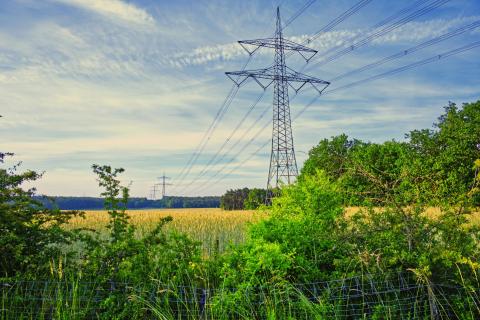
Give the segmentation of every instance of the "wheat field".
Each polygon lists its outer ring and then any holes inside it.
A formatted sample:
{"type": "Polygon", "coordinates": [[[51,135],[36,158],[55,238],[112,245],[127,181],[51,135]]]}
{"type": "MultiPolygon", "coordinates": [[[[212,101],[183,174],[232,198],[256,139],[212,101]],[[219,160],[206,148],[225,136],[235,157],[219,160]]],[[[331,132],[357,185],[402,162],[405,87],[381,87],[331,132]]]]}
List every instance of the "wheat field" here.
{"type": "MultiPolygon", "coordinates": [[[[172,216],[173,220],[165,228],[170,231],[174,230],[185,233],[195,240],[201,242],[204,254],[209,255],[215,252],[223,252],[229,244],[238,244],[244,242],[245,238],[246,230],[249,224],[258,221],[267,216],[266,214],[258,211],[248,210],[227,211],[217,208],[194,208],[190,209],[158,209],[130,210],[127,212],[130,218],[130,222],[136,227],[136,234],[139,236],[153,229],[162,217],[172,216]]],[[[85,211],[85,218],[77,217],[73,218],[69,223],[69,228],[87,228],[96,230],[100,232],[106,234],[109,217],[107,211],[85,211]]],[[[473,224],[480,225],[480,212],[475,212],[470,216],[470,220],[473,224]]],[[[346,216],[350,217],[362,208],[356,207],[350,207],[345,209],[346,216]]],[[[440,214],[439,208],[429,208],[426,212],[427,215],[435,217],[440,214]]]]}
{"type": "MultiPolygon", "coordinates": [[[[136,228],[136,232],[139,236],[153,229],[162,217],[172,216],[173,220],[165,226],[167,230],[174,230],[185,233],[194,239],[201,242],[205,254],[210,254],[217,250],[221,252],[231,243],[234,244],[242,243],[245,239],[245,232],[248,224],[259,220],[266,215],[259,212],[246,210],[244,211],[227,211],[217,208],[194,208],[190,209],[157,209],[131,210],[127,211],[130,218],[129,220],[136,228]]],[[[69,227],[74,228],[89,228],[99,231],[100,233],[105,232],[109,217],[107,211],[85,211],[85,218],[77,217],[73,218],[69,223],[69,227]]]]}

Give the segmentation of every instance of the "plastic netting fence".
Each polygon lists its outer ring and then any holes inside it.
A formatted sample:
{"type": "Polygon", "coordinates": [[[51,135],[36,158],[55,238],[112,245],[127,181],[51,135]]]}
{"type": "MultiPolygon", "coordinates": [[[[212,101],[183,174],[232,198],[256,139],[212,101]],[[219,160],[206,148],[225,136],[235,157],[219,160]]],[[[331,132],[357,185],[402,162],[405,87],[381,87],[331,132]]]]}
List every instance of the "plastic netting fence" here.
{"type": "MultiPolygon", "coordinates": [[[[411,274],[398,274],[386,276],[365,275],[330,281],[296,284],[280,284],[273,286],[265,286],[238,288],[200,288],[192,286],[175,286],[153,282],[140,286],[127,283],[111,282],[101,284],[93,282],[63,281],[0,281],[2,298],[0,308],[0,319],[90,319],[107,318],[108,312],[131,312],[141,319],[151,319],[160,318],[159,313],[169,318],[182,319],[250,318],[259,319],[265,318],[275,310],[277,317],[301,319],[319,318],[332,319],[360,319],[367,318],[390,319],[480,319],[480,290],[478,285],[456,283],[445,279],[431,283],[418,282],[411,274]]],[[[126,319],[134,317],[125,315],[126,319]]]]}

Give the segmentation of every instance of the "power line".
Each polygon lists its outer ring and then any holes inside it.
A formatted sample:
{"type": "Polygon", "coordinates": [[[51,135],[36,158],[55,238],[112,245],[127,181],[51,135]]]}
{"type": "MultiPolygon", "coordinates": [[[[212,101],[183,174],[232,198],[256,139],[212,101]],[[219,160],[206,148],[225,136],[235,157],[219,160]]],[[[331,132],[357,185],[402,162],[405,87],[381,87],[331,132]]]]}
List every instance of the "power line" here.
{"type": "Polygon", "coordinates": [[[309,0],[293,15],[286,21],[282,28],[282,30],[286,28],[289,25],[302,14],[303,14],[305,10],[309,8],[316,0],[309,0]]]}
{"type": "MultiPolygon", "coordinates": [[[[406,50],[402,51],[403,55],[415,52],[423,48],[445,40],[459,34],[474,28],[476,24],[472,24],[459,29],[458,29],[449,33],[428,41],[406,50]]],[[[441,1],[436,1],[398,21],[390,26],[381,30],[385,31],[394,26],[399,27],[398,23],[403,23],[428,12],[441,5],[449,1],[450,0],[445,0],[441,1]]],[[[383,64],[392,59],[399,57],[399,55],[393,55],[358,69],[351,72],[351,74],[363,71],[367,69],[373,68],[375,63],[383,64]]],[[[295,116],[293,120],[297,119],[303,112],[319,98],[319,96],[317,96],[309,103],[295,116]]],[[[377,24],[381,26],[389,20],[394,18],[396,16],[394,15],[377,24]]],[[[398,14],[407,12],[412,9],[413,5],[397,13],[398,14]]],[[[329,93],[341,89],[341,87],[327,91],[329,93]]],[[[458,53],[453,51],[444,54],[452,55],[458,53]]],[[[344,78],[348,75],[344,74],[335,79],[344,78]]],[[[220,170],[219,170],[215,176],[222,172],[225,166],[220,170]]],[[[228,164],[230,164],[236,157],[235,155],[228,164]]],[[[417,1],[413,6],[417,5],[422,1],[417,1]]],[[[358,84],[350,84],[347,86],[353,86],[358,84]]],[[[250,140],[247,145],[254,141],[250,140]]]]}
{"type": "MultiPolygon", "coordinates": [[[[373,0],[362,0],[351,7],[319,30],[311,37],[302,42],[304,43],[309,43],[318,37],[325,32],[329,31],[352,15],[357,12],[366,5],[373,0]]],[[[310,6],[315,1],[308,1],[297,13],[292,16],[282,28],[282,30],[294,20],[310,6]]],[[[203,176],[205,172],[205,168],[199,176],[191,182],[193,184],[199,177],[203,176]]],[[[230,138],[228,138],[225,142],[220,149],[223,149],[224,145],[227,143],[230,138]]],[[[247,50],[250,55],[256,51],[251,52],[247,50]]],[[[286,57],[293,53],[294,52],[289,52],[286,57]]],[[[213,157],[215,158],[218,156],[219,152],[213,157]]],[[[210,160],[208,165],[207,163],[207,168],[211,164],[210,160]]]]}
{"type": "Polygon", "coordinates": [[[361,0],[353,6],[344,12],[319,30],[312,36],[307,39],[303,44],[308,44],[317,38],[324,33],[329,31],[352,15],[359,11],[362,8],[372,1],[373,0],[361,0]]]}
{"type": "Polygon", "coordinates": [[[415,46],[401,51],[397,53],[361,67],[345,73],[330,79],[330,83],[344,78],[379,66],[395,59],[401,58],[405,56],[416,52],[420,50],[441,42],[447,40],[451,38],[472,30],[480,26],[480,20],[477,21],[444,34],[437,37],[421,43],[415,46]]]}
{"type": "MultiPolygon", "coordinates": [[[[360,41],[356,42],[356,44],[362,43],[365,44],[377,37],[393,30],[392,27],[398,27],[407,22],[434,9],[438,6],[450,0],[437,0],[429,5],[405,17],[389,26],[382,29],[360,41]]],[[[363,7],[371,1],[368,0],[362,0],[344,12],[339,16],[323,27],[303,43],[308,43],[319,37],[322,33],[327,32],[363,7]]],[[[381,21],[372,27],[374,30],[383,26],[396,19],[402,15],[414,9],[425,2],[422,0],[416,2],[411,6],[407,7],[381,21]]],[[[299,11],[303,12],[305,7],[311,2],[307,2],[299,11]]],[[[345,53],[342,52],[341,55],[345,55],[347,53],[352,51],[353,49],[345,53]]],[[[315,66],[324,62],[322,61],[313,66],[315,66]]],[[[250,56],[255,52],[249,52],[250,56]]],[[[295,19],[299,16],[298,14],[295,19]]]]}
{"type": "MultiPolygon", "coordinates": [[[[437,8],[452,0],[436,0],[431,3],[420,9],[419,9],[397,21],[378,30],[375,30],[364,38],[349,45],[335,53],[313,64],[309,65],[307,69],[310,70],[315,67],[327,64],[369,43],[375,39],[380,37],[394,30],[419,17],[437,8]]],[[[392,15],[392,20],[396,19],[396,15],[392,15]]],[[[402,14],[403,14],[405,10],[401,10],[402,14]]]]}
{"type": "MultiPolygon", "coordinates": [[[[480,47],[480,41],[474,42],[446,52],[403,66],[362,80],[353,82],[349,84],[329,90],[324,92],[323,95],[332,93],[363,84],[383,78],[408,70],[427,64],[435,62],[461,53],[480,47]]],[[[219,179],[204,187],[209,187],[210,185],[215,184],[226,178],[228,176],[234,171],[240,168],[254,156],[258,154],[261,150],[267,146],[270,141],[267,141],[246,159],[242,161],[235,167],[219,179]]],[[[294,121],[304,113],[306,109],[312,105],[321,95],[317,95],[306,105],[302,109],[292,120],[294,121]]],[[[258,132],[256,136],[257,136],[262,132],[258,132]]],[[[266,128],[262,128],[262,131],[266,128]]]]}
{"type": "MultiPolygon", "coordinates": [[[[388,32],[417,17],[430,11],[444,3],[451,0],[437,0],[432,3],[419,10],[418,10],[394,23],[392,25],[385,27],[379,31],[375,32],[364,39],[356,43],[364,45],[375,38],[388,32]]],[[[365,0],[359,2],[355,5],[343,13],[338,17],[322,28],[311,38],[314,39],[324,32],[332,29],[336,25],[357,11],[370,2],[365,0]]],[[[383,20],[373,27],[381,27],[383,26],[419,5],[423,1],[418,1],[412,6],[410,6],[383,20]]],[[[255,53],[259,46],[253,51],[249,51],[242,45],[247,52],[251,55],[255,53]]],[[[257,42],[247,43],[256,45],[259,40],[254,40],[257,42]]],[[[306,59],[308,62],[315,53],[308,59],[306,59]]],[[[253,78],[261,85],[255,77],[253,78]]],[[[308,38],[306,42],[311,42],[308,38]]],[[[347,53],[342,53],[343,55],[347,53]]]]}
{"type": "MultiPolygon", "coordinates": [[[[229,93],[224,101],[221,106],[214,119],[199,143],[196,148],[186,165],[182,170],[178,179],[181,183],[189,173],[207,144],[211,137],[217,125],[221,120],[229,107],[235,96],[238,91],[238,86],[233,85],[229,93]]],[[[289,20],[289,24],[293,22],[296,19],[315,1],[309,0],[306,4],[295,13],[289,20]]],[[[253,57],[253,52],[249,57],[247,61],[244,65],[241,70],[245,70],[246,67],[253,57]]]]}
{"type": "MultiPolygon", "coordinates": [[[[420,4],[425,3],[425,0],[418,0],[413,4],[391,15],[377,23],[371,27],[370,28],[371,30],[375,30],[385,25],[406,13],[418,7],[420,4]]],[[[325,52],[322,53],[324,56],[336,51],[341,48],[345,46],[345,44],[341,44],[332,48],[331,48],[325,52]]],[[[357,35],[348,40],[351,42],[356,41],[356,40],[361,38],[363,36],[361,35],[357,35]]]]}
{"type": "Polygon", "coordinates": [[[191,182],[186,185],[186,187],[181,190],[180,193],[184,192],[187,189],[205,174],[210,166],[212,165],[226,146],[231,140],[232,138],[240,128],[247,118],[255,108],[263,97],[266,91],[263,91],[257,98],[247,111],[247,112],[243,117],[238,123],[216,153],[208,162],[203,169],[191,182]]]}
{"type": "Polygon", "coordinates": [[[335,88],[325,92],[327,94],[341,90],[353,87],[363,83],[373,81],[401,72],[423,65],[447,58],[454,55],[473,49],[480,46],[480,41],[476,41],[467,45],[439,54],[429,58],[400,67],[386,72],[357,81],[351,83],[340,87],[335,88]]]}

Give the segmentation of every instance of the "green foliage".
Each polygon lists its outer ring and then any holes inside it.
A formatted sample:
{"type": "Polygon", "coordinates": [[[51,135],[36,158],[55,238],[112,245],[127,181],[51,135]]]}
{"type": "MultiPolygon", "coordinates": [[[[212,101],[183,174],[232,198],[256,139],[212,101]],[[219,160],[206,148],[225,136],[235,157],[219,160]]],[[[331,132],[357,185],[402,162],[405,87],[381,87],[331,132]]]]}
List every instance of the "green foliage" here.
{"type": "Polygon", "coordinates": [[[316,176],[307,177],[296,185],[285,187],[282,191],[282,195],[274,199],[269,218],[252,226],[249,232],[249,239],[246,244],[237,248],[228,256],[222,271],[225,283],[229,285],[251,286],[281,283],[282,281],[297,282],[313,281],[323,278],[326,273],[333,271],[334,261],[343,253],[336,241],[336,229],[339,225],[336,220],[342,215],[341,199],[336,189],[323,172],[318,172],[316,176]]]}
{"type": "Polygon", "coordinates": [[[250,189],[246,188],[242,188],[244,189],[229,190],[221,197],[220,202],[220,207],[225,210],[243,210],[244,208],[244,203],[246,200],[249,194],[250,189]]]}
{"type": "Polygon", "coordinates": [[[342,264],[352,270],[362,270],[369,273],[379,273],[409,270],[414,272],[418,275],[433,280],[440,278],[448,272],[449,276],[458,280],[467,278],[478,271],[480,249],[479,245],[480,235],[478,227],[470,225],[466,216],[450,210],[444,210],[439,217],[428,217],[421,205],[411,207],[392,207],[376,211],[372,209],[361,211],[353,216],[348,235],[351,251],[355,253],[343,259],[342,264]]]}
{"type": "Polygon", "coordinates": [[[267,189],[254,188],[250,189],[247,197],[244,202],[244,209],[250,210],[254,210],[257,209],[263,205],[265,205],[265,201],[267,193],[267,189]]]}
{"type": "Polygon", "coordinates": [[[128,217],[125,212],[128,200],[128,189],[121,186],[117,176],[124,169],[112,169],[111,167],[94,165],[93,169],[98,177],[99,185],[104,188],[102,194],[105,198],[105,207],[110,216],[110,238],[92,246],[83,260],[83,278],[89,278],[109,289],[113,292],[102,301],[102,305],[105,309],[101,318],[109,319],[113,317],[117,319],[143,319],[146,315],[140,304],[128,300],[128,296],[116,290],[116,286],[120,283],[128,283],[134,286],[143,287],[154,280],[166,283],[179,284],[188,282],[195,277],[196,269],[190,266],[200,263],[200,251],[199,244],[180,234],[174,233],[166,234],[162,228],[173,219],[169,217],[163,218],[154,229],[141,238],[134,237],[135,227],[128,223],[128,217]]]}
{"type": "Polygon", "coordinates": [[[306,175],[315,175],[317,170],[320,169],[325,171],[326,175],[332,179],[336,180],[342,176],[347,170],[347,160],[352,152],[358,147],[364,145],[364,143],[358,140],[349,140],[347,135],[344,134],[334,137],[330,140],[326,139],[321,140],[320,143],[309,151],[309,157],[305,162],[300,175],[299,179],[302,179],[306,175]]]}
{"type": "MultiPolygon", "coordinates": [[[[404,142],[388,141],[381,144],[362,142],[358,140],[349,140],[347,136],[342,135],[323,140],[311,150],[300,175],[299,181],[306,176],[314,174],[317,169],[324,170],[329,177],[338,183],[343,194],[343,202],[347,205],[365,205],[372,204],[383,206],[394,201],[397,205],[416,204],[421,203],[431,205],[454,205],[467,200],[466,196],[474,177],[470,166],[480,155],[478,145],[480,141],[480,102],[464,104],[462,110],[452,103],[445,108],[445,112],[434,126],[434,130],[415,130],[406,135],[408,140],[404,142]]],[[[478,202],[478,197],[470,200],[478,202]]]]}
{"type": "Polygon", "coordinates": [[[408,136],[419,160],[421,170],[428,178],[420,191],[431,197],[432,201],[439,204],[454,203],[464,200],[473,178],[473,173],[470,166],[480,155],[478,145],[480,141],[480,101],[464,104],[461,110],[452,102],[445,109],[445,113],[440,117],[435,125],[436,130],[414,130],[408,136]]]}
{"type": "Polygon", "coordinates": [[[125,237],[131,236],[133,228],[129,228],[127,233],[128,223],[128,217],[126,213],[128,198],[128,188],[121,186],[117,176],[120,173],[124,172],[124,169],[113,169],[109,166],[103,166],[93,165],[92,167],[94,172],[98,177],[99,186],[106,189],[101,194],[104,198],[104,206],[110,216],[110,220],[107,228],[111,229],[111,241],[116,242],[121,240],[125,237]],[[121,198],[119,197],[121,193],[121,198]]]}
{"type": "MultiPolygon", "coordinates": [[[[480,160],[475,162],[474,173],[471,165],[466,165],[456,160],[457,165],[469,168],[470,181],[460,182],[465,186],[461,192],[443,202],[438,216],[429,216],[427,208],[438,190],[425,190],[431,183],[428,170],[443,170],[427,167],[411,144],[389,141],[382,144],[362,143],[348,143],[345,135],[334,139],[332,143],[325,141],[311,152],[310,164],[304,171],[296,184],[282,188],[280,196],[273,200],[269,218],[252,226],[249,232],[249,238],[245,245],[235,248],[225,256],[221,276],[226,286],[240,288],[239,292],[221,296],[227,309],[234,306],[239,310],[248,310],[248,304],[242,304],[242,300],[254,288],[274,287],[283,292],[293,284],[357,275],[370,274],[386,277],[393,272],[411,272],[419,282],[430,288],[435,284],[444,282],[447,274],[451,284],[478,289],[480,285],[477,277],[480,267],[480,229],[469,222],[469,215],[472,211],[473,200],[478,194],[480,160]],[[344,217],[342,205],[356,201],[365,207],[352,217],[344,217]],[[320,171],[312,172],[315,165],[321,165],[325,160],[330,166],[330,173],[320,171]],[[329,159],[339,154],[346,157],[332,164],[329,159]]],[[[467,304],[458,306],[460,314],[479,315],[467,304]]],[[[391,309],[379,304],[378,315],[391,309]]],[[[436,308],[435,303],[430,300],[430,308],[436,308]]],[[[432,316],[432,310],[424,316],[432,316]]],[[[456,299],[453,293],[450,299],[456,299]]]]}
{"type": "MultiPolygon", "coordinates": [[[[49,271],[49,264],[52,258],[62,255],[62,247],[73,242],[78,237],[76,232],[66,231],[62,227],[72,216],[79,215],[79,212],[63,212],[57,209],[47,209],[38,201],[34,199],[35,188],[25,190],[22,185],[38,180],[42,175],[32,171],[18,172],[19,164],[9,168],[0,168],[0,276],[6,277],[31,275],[49,271]]],[[[3,163],[4,157],[10,155],[2,153],[0,157],[0,162],[3,163]]]]}
{"type": "Polygon", "coordinates": [[[266,204],[267,189],[254,188],[252,189],[245,188],[240,189],[229,190],[221,197],[220,202],[220,207],[225,210],[253,210],[257,209],[266,204]]]}
{"type": "Polygon", "coordinates": [[[373,204],[382,206],[393,201],[408,202],[412,199],[405,196],[410,186],[409,182],[411,178],[409,168],[407,164],[411,163],[412,157],[411,153],[407,144],[393,141],[388,141],[382,144],[364,144],[352,153],[348,161],[348,172],[339,179],[344,191],[345,195],[349,196],[348,202],[352,204],[373,204]]]}

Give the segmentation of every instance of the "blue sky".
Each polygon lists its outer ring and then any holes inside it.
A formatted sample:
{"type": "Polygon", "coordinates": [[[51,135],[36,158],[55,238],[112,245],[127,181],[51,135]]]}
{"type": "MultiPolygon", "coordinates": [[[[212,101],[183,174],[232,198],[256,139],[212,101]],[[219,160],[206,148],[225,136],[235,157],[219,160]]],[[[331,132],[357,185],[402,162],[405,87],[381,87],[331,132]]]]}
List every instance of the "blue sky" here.
{"type": "MultiPolygon", "coordinates": [[[[241,69],[248,57],[236,41],[271,36],[274,31],[275,7],[280,4],[282,17],[285,21],[307,1],[273,0],[218,1],[98,0],[0,0],[0,116],[0,149],[16,153],[15,161],[23,161],[22,167],[46,172],[43,179],[36,184],[40,193],[52,195],[99,195],[90,166],[94,163],[126,168],[122,179],[127,183],[132,180],[131,191],[134,196],[147,196],[155,178],[164,172],[173,179],[171,193],[191,195],[220,195],[229,187],[265,187],[269,161],[268,146],[255,155],[250,155],[268,140],[272,128],[267,127],[251,145],[228,165],[224,165],[271,118],[272,90],[268,91],[226,147],[225,151],[239,139],[244,138],[218,165],[212,166],[197,178],[262,90],[252,83],[241,87],[188,177],[182,180],[177,179],[233,85],[223,72],[241,69]],[[223,173],[208,181],[222,167],[228,172],[240,163],[245,165],[219,181],[223,173]],[[271,109],[257,125],[251,125],[267,107],[271,109]]],[[[458,55],[385,78],[322,96],[292,124],[298,162],[302,164],[309,149],[322,139],[343,133],[368,141],[402,140],[408,130],[430,127],[449,100],[458,103],[475,101],[480,98],[480,47],[458,55]]],[[[300,58],[293,55],[286,60],[290,66],[325,80],[409,48],[480,19],[480,3],[476,0],[451,0],[437,9],[330,63],[317,67],[305,66],[300,58]]],[[[373,0],[358,12],[310,44],[312,48],[319,50],[318,57],[337,45],[348,44],[352,37],[366,35],[377,22],[417,1],[373,0]]],[[[300,42],[314,34],[333,19],[359,1],[317,0],[283,31],[288,39],[300,42]]],[[[362,79],[480,40],[480,28],[471,31],[372,69],[332,83],[331,89],[362,79]]],[[[269,67],[273,58],[272,52],[266,49],[257,52],[247,68],[269,67]]],[[[316,95],[313,90],[305,90],[291,101],[292,116],[316,95]]]]}

